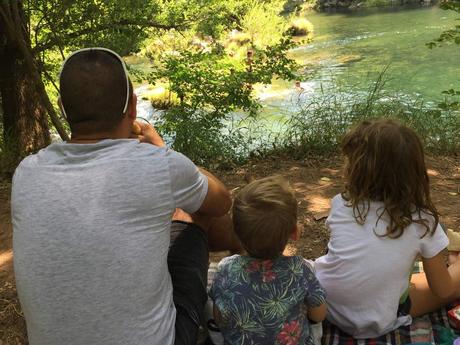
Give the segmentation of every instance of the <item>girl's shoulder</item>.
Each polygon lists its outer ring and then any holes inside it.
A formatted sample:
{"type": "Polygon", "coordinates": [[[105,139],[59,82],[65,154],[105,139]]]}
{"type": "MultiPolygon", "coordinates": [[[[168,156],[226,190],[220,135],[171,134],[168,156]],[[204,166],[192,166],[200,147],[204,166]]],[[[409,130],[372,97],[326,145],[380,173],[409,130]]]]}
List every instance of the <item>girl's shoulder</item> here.
{"type": "Polygon", "coordinates": [[[346,205],[346,201],[343,197],[341,193],[340,193],[336,195],[331,199],[331,207],[338,206],[344,206],[346,205]]]}
{"type": "Polygon", "coordinates": [[[339,193],[332,198],[330,202],[330,215],[337,212],[341,213],[343,212],[347,213],[351,212],[352,206],[351,202],[345,199],[341,193],[339,193]]]}
{"type": "Polygon", "coordinates": [[[346,216],[350,213],[350,209],[348,201],[343,198],[342,194],[336,194],[330,201],[330,209],[329,214],[326,220],[326,224],[327,224],[337,216],[337,215],[346,216]]]}

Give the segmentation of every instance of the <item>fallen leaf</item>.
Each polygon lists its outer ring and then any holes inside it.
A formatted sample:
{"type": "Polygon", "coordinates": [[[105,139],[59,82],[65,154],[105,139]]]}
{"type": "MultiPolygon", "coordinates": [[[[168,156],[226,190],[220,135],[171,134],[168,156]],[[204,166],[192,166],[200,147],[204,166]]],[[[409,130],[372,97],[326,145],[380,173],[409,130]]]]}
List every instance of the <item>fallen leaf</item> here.
{"type": "Polygon", "coordinates": [[[319,180],[327,182],[331,181],[331,179],[327,177],[323,177],[319,180]]]}

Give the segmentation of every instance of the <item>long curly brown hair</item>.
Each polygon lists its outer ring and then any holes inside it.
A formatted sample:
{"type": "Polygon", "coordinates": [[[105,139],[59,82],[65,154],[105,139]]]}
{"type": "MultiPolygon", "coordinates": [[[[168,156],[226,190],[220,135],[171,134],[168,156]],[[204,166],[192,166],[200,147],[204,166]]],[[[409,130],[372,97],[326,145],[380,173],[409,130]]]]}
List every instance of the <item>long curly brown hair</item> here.
{"type": "Polygon", "coordinates": [[[399,238],[407,226],[414,222],[423,225],[426,229],[424,236],[428,233],[432,236],[439,222],[439,215],[430,198],[429,178],[426,169],[423,146],[417,134],[409,128],[394,120],[380,119],[369,121],[363,121],[347,133],[342,141],[342,151],[346,158],[345,171],[345,189],[341,196],[349,202],[349,206],[353,208],[353,214],[358,224],[363,224],[369,211],[371,201],[382,201],[384,206],[380,209],[377,222],[385,215],[389,222],[385,236],[392,238],[399,238]],[[433,217],[434,225],[428,220],[429,216],[433,217]]]}

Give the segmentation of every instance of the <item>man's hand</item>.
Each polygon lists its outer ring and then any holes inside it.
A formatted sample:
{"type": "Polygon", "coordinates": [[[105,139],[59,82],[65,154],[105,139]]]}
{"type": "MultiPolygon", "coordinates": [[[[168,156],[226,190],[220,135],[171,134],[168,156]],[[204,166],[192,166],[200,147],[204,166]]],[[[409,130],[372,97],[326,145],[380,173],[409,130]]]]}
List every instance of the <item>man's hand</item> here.
{"type": "Polygon", "coordinates": [[[132,134],[131,138],[137,138],[140,142],[147,143],[160,147],[164,147],[166,146],[163,140],[154,127],[147,123],[138,121],[134,121],[133,125],[132,134]]]}

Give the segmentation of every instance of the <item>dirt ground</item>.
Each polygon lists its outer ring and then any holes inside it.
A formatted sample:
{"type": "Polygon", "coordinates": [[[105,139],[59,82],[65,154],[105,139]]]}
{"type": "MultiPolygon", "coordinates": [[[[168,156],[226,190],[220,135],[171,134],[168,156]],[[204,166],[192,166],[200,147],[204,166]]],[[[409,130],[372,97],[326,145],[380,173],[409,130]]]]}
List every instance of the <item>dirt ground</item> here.
{"type": "MultiPolygon", "coordinates": [[[[324,253],[328,239],[328,231],[324,224],[329,208],[329,200],[335,195],[341,191],[342,185],[341,171],[342,161],[341,157],[328,157],[310,158],[303,161],[294,161],[277,157],[277,158],[254,162],[230,171],[216,173],[224,180],[233,193],[237,192],[239,188],[253,179],[275,174],[285,176],[295,188],[299,204],[299,224],[303,226],[303,232],[300,240],[289,243],[286,253],[291,254],[301,255],[307,258],[316,258],[324,253]]],[[[2,181],[0,185],[0,345],[27,344],[25,325],[17,298],[15,288],[12,264],[13,254],[11,248],[12,241],[9,200],[11,186],[9,181],[2,181]]],[[[428,158],[428,172],[431,178],[432,198],[441,215],[441,220],[447,227],[460,232],[460,157],[445,157],[437,156],[428,158]]],[[[217,253],[211,256],[212,260],[218,260],[225,253],[217,253]]]]}

